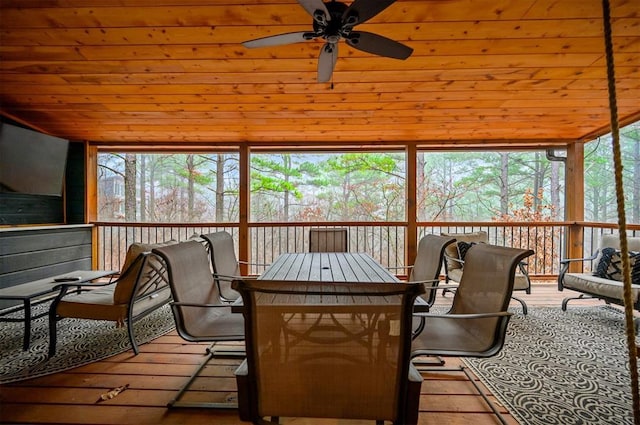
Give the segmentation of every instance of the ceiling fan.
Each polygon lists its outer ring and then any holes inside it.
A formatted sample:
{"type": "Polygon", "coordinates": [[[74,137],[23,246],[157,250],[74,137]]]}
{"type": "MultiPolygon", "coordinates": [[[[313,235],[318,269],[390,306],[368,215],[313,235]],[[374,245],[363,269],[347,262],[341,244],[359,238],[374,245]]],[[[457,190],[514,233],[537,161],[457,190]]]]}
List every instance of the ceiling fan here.
{"type": "Polygon", "coordinates": [[[246,41],[242,44],[248,48],[254,48],[289,44],[321,38],[326,41],[320,52],[318,63],[318,82],[329,82],[338,57],[338,43],[342,38],[350,46],[365,52],[386,57],[404,60],[412,54],[413,49],[403,44],[380,35],[363,31],[353,31],[354,26],[365,22],[378,14],[396,1],[394,0],[356,0],[348,6],[343,3],[333,0],[325,3],[321,0],[298,0],[299,4],[313,17],[313,31],[308,31],[287,33],[246,41]]]}

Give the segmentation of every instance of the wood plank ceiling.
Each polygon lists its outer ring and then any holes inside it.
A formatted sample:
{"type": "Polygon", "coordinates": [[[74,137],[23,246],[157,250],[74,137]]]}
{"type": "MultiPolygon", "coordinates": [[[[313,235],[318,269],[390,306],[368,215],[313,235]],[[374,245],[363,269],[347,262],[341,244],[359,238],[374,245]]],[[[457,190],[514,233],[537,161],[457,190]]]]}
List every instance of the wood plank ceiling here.
{"type": "MultiPolygon", "coordinates": [[[[240,44],[245,40],[288,32],[311,30],[313,18],[294,0],[2,0],[0,12],[0,112],[5,116],[45,132],[73,140],[87,140],[103,144],[118,142],[185,144],[247,142],[271,145],[416,143],[427,146],[553,146],[589,139],[609,131],[609,114],[601,0],[400,0],[355,29],[380,34],[414,48],[413,55],[405,61],[380,57],[351,48],[342,41],[332,83],[316,82],[317,60],[323,41],[315,40],[290,45],[248,49],[240,44]]],[[[617,100],[622,123],[640,120],[640,0],[611,0],[617,100]]]]}

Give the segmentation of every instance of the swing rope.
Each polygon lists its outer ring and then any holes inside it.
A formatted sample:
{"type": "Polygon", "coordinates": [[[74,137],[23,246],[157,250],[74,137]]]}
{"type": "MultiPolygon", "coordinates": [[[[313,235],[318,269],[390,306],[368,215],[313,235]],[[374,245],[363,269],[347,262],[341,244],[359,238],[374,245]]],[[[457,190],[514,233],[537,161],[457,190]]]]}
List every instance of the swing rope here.
{"type": "Polygon", "coordinates": [[[609,0],[602,0],[607,71],[612,141],[615,171],[615,181],[619,230],[623,275],[623,292],[626,327],[626,334],[631,382],[634,421],[635,425],[640,425],[640,393],[638,383],[637,351],[635,339],[635,332],[631,286],[631,279],[630,260],[628,246],[623,186],[622,165],[619,131],[613,50],[609,0]]]}

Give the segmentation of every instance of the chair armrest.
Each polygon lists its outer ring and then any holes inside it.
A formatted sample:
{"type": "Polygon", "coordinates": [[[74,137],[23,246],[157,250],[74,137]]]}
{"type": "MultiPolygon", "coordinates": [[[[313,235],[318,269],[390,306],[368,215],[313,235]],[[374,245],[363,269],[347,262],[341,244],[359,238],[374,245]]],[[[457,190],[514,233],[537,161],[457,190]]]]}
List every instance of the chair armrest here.
{"type": "Polygon", "coordinates": [[[216,282],[215,282],[218,287],[219,292],[221,301],[222,301],[228,304],[233,303],[235,299],[228,298],[222,295],[222,289],[219,281],[233,282],[235,280],[253,280],[257,279],[257,276],[239,276],[225,275],[213,273],[213,276],[216,282]]]}
{"type": "Polygon", "coordinates": [[[211,308],[230,308],[230,306],[225,304],[212,304],[204,303],[206,304],[198,303],[176,302],[175,301],[170,304],[174,306],[186,307],[190,307],[211,308]]]}
{"type": "Polygon", "coordinates": [[[596,250],[596,251],[591,257],[566,259],[562,259],[560,260],[560,264],[568,264],[572,262],[577,262],[594,261],[597,256],[600,250],[596,250]]]}
{"type": "Polygon", "coordinates": [[[518,264],[518,268],[523,275],[528,279],[529,279],[528,267],[528,263],[523,261],[519,263],[518,264]]]}
{"type": "MultiPolygon", "coordinates": [[[[435,286],[429,286],[425,287],[426,292],[427,291],[430,291],[442,289],[457,289],[460,287],[457,285],[439,285],[435,286]]],[[[424,281],[425,283],[431,281],[424,281]]],[[[415,282],[408,282],[411,283],[417,283],[415,282]]]]}
{"type": "Polygon", "coordinates": [[[510,316],[514,314],[506,310],[501,312],[489,313],[479,313],[457,314],[450,313],[444,314],[420,313],[414,313],[414,316],[418,317],[429,318],[441,318],[461,320],[476,319],[488,318],[510,316]]]}
{"type": "Polygon", "coordinates": [[[253,263],[245,261],[238,261],[239,264],[252,265],[257,266],[261,266],[266,267],[270,266],[270,264],[260,263],[253,263]]]}
{"type": "Polygon", "coordinates": [[[409,269],[411,269],[415,266],[411,265],[405,265],[407,266],[391,267],[385,267],[389,270],[409,269]]]}
{"type": "Polygon", "coordinates": [[[560,260],[560,270],[558,276],[558,290],[563,292],[563,282],[564,276],[568,270],[571,263],[576,262],[580,262],[593,261],[597,256],[600,250],[596,250],[594,254],[590,257],[583,258],[563,259],[560,260]]]}
{"type": "Polygon", "coordinates": [[[412,339],[416,339],[426,327],[426,319],[431,318],[440,318],[458,320],[487,319],[492,318],[507,317],[507,318],[513,315],[513,313],[506,311],[491,313],[480,313],[458,314],[451,313],[441,314],[436,314],[418,311],[414,311],[413,316],[414,317],[419,319],[419,323],[415,330],[412,331],[412,339]]]}
{"type": "Polygon", "coordinates": [[[452,257],[446,254],[444,254],[444,257],[445,261],[447,260],[459,263],[461,266],[462,268],[464,264],[464,260],[459,259],[461,258],[452,257]]]}
{"type": "Polygon", "coordinates": [[[59,303],[66,295],[69,289],[74,289],[78,293],[90,290],[94,288],[105,287],[116,284],[119,281],[117,280],[110,279],[109,282],[82,282],[84,283],[76,282],[70,282],[60,283],[56,285],[51,289],[54,291],[59,291],[59,292],[52,303],[50,307],[54,312],[56,307],[59,303]]]}
{"type": "Polygon", "coordinates": [[[52,288],[53,292],[59,290],[62,292],[66,292],[70,288],[77,288],[79,289],[84,287],[89,288],[102,287],[111,285],[117,282],[117,280],[111,280],[108,282],[82,282],[84,283],[76,282],[71,282],[59,283],[52,288]]]}
{"type": "Polygon", "coordinates": [[[440,279],[432,279],[430,280],[410,281],[408,283],[412,284],[429,283],[436,283],[440,282],[440,279]]]}
{"type": "Polygon", "coordinates": [[[243,276],[225,275],[221,274],[213,273],[213,277],[222,280],[226,281],[241,280],[246,280],[257,279],[257,276],[243,276]]]}

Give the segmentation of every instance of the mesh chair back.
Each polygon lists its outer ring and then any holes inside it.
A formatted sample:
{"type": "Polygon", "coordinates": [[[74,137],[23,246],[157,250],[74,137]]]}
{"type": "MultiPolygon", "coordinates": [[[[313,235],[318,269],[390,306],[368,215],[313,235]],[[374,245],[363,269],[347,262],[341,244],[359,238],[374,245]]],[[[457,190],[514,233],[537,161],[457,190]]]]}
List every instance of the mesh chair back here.
{"type": "Polygon", "coordinates": [[[209,341],[213,337],[237,336],[243,334],[243,323],[231,314],[230,307],[222,302],[217,286],[210,271],[209,262],[205,248],[199,243],[194,240],[173,245],[154,249],[153,252],[162,257],[167,266],[169,281],[174,301],[172,305],[177,330],[184,339],[191,341],[209,341]],[[225,308],[211,308],[211,306],[222,306],[225,308]]]}
{"type": "Polygon", "coordinates": [[[348,252],[348,229],[344,228],[319,228],[317,229],[310,229],[309,234],[309,252],[348,252]]]}
{"type": "Polygon", "coordinates": [[[230,287],[234,277],[241,277],[239,263],[236,256],[234,243],[232,235],[224,231],[201,235],[208,242],[213,270],[218,285],[223,298],[230,300],[236,300],[240,295],[230,287]]]}
{"type": "Polygon", "coordinates": [[[245,311],[245,331],[250,393],[249,397],[258,416],[319,417],[388,420],[396,421],[406,413],[404,407],[409,361],[412,306],[416,296],[425,289],[420,285],[392,283],[330,283],[256,280],[234,282],[234,286],[242,295],[245,311]]]}
{"type": "Polygon", "coordinates": [[[470,248],[466,256],[464,273],[458,288],[455,293],[453,304],[449,312],[445,314],[437,314],[417,315],[415,319],[422,318],[426,321],[417,324],[420,330],[412,342],[413,356],[427,355],[432,356],[489,357],[498,353],[503,345],[510,314],[507,310],[513,288],[515,271],[518,263],[528,256],[533,254],[533,250],[527,250],[496,246],[487,244],[478,244],[470,248]]]}
{"type": "MultiPolygon", "coordinates": [[[[494,313],[508,310],[508,306],[513,292],[515,272],[518,265],[523,259],[533,254],[533,251],[487,244],[477,244],[468,249],[465,259],[464,272],[459,286],[455,295],[450,313],[457,314],[494,313]]],[[[471,330],[479,335],[492,335],[495,331],[495,324],[499,320],[495,318],[492,326],[488,320],[469,321],[468,326],[478,325],[471,330]]]]}
{"type": "MultiPolygon", "coordinates": [[[[435,235],[429,235],[423,236],[420,240],[415,261],[409,277],[409,282],[426,281],[436,281],[431,283],[425,282],[425,287],[430,287],[437,286],[441,272],[445,249],[449,245],[455,242],[455,238],[435,235]]],[[[436,290],[430,290],[423,297],[430,308],[433,304],[436,296],[436,290]]]]}

